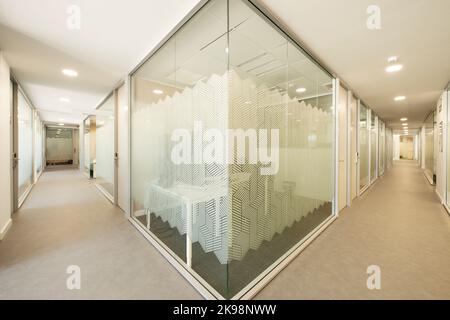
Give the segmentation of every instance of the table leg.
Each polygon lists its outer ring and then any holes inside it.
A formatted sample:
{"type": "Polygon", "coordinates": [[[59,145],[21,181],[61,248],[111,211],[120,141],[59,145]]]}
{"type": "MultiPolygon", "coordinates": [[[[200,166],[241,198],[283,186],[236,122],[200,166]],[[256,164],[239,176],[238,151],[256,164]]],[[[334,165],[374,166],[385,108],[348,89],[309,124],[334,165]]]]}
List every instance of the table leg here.
{"type": "Polygon", "coordinates": [[[188,267],[191,268],[192,266],[192,204],[187,202],[186,207],[186,213],[187,217],[186,221],[187,225],[186,240],[186,262],[188,267]]]}

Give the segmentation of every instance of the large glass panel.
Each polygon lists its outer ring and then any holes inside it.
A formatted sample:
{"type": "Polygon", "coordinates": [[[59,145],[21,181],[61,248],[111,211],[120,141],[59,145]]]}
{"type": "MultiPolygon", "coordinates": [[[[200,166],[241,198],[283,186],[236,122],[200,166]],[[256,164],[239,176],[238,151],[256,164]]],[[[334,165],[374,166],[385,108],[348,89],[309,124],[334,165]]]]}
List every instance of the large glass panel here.
{"type": "MultiPolygon", "coordinates": [[[[238,160],[230,166],[230,195],[232,202],[232,221],[230,233],[228,275],[228,289],[231,297],[253,280],[327,218],[331,215],[334,183],[334,121],[332,79],[307,58],[296,46],[240,1],[231,1],[230,14],[230,54],[230,128],[235,130],[241,128],[250,132],[267,132],[267,148],[271,149],[273,173],[264,174],[264,164],[255,163],[248,156],[241,164],[238,160]],[[274,159],[273,149],[278,149],[278,159],[274,159]]],[[[258,145],[259,152],[267,152],[264,146],[258,145]]],[[[258,140],[266,139],[259,135],[258,140]]]]}
{"type": "Polygon", "coordinates": [[[46,136],[46,155],[47,165],[68,165],[73,164],[73,129],[69,128],[57,127],[47,127],[46,136]]]}
{"type": "Polygon", "coordinates": [[[39,117],[37,115],[35,118],[35,167],[36,177],[40,174],[43,168],[42,164],[43,156],[43,126],[41,121],[39,117]]]}
{"type": "Polygon", "coordinates": [[[370,119],[371,119],[370,133],[371,137],[370,142],[370,167],[371,172],[370,176],[371,182],[375,181],[377,177],[377,161],[378,157],[377,142],[378,133],[377,118],[373,111],[370,111],[371,115],[370,119]]]}
{"type": "Polygon", "coordinates": [[[447,150],[446,154],[447,160],[446,158],[447,172],[446,170],[447,179],[446,177],[447,182],[446,186],[447,190],[447,195],[446,200],[447,206],[450,206],[450,87],[444,94],[446,95],[446,99],[443,100],[447,102],[447,106],[443,106],[445,111],[446,109],[447,111],[447,150]]]}
{"type": "Polygon", "coordinates": [[[87,174],[91,173],[90,172],[90,166],[91,162],[90,157],[90,118],[88,117],[84,122],[84,169],[87,174]]]}
{"type": "Polygon", "coordinates": [[[360,190],[364,189],[369,183],[369,151],[368,120],[368,111],[367,107],[360,102],[360,113],[359,120],[360,118],[359,131],[359,135],[358,139],[359,143],[359,170],[360,190]]]}
{"type": "Polygon", "coordinates": [[[253,282],[268,268],[313,231],[332,214],[334,194],[335,118],[333,106],[333,79],[316,65],[281,33],[253,11],[243,0],[210,1],[132,75],[131,132],[131,193],[134,219],[155,238],[167,247],[172,255],[189,267],[224,298],[231,298],[253,282]]]}
{"type": "Polygon", "coordinates": [[[392,168],[393,162],[393,134],[391,129],[387,128],[386,129],[386,169],[388,170],[392,168]]]}
{"type": "Polygon", "coordinates": [[[431,112],[425,121],[425,172],[428,176],[431,181],[434,181],[435,170],[434,149],[434,112],[431,112]]]}
{"type": "Polygon", "coordinates": [[[386,149],[386,140],[385,127],[385,123],[379,120],[378,144],[379,152],[379,174],[380,176],[384,174],[385,169],[386,149]]]}
{"type": "Polygon", "coordinates": [[[95,157],[96,155],[95,172],[96,184],[99,186],[112,197],[114,197],[114,123],[114,111],[115,107],[114,102],[114,97],[112,94],[97,110],[95,118],[96,125],[95,136],[95,157]]]}
{"type": "Polygon", "coordinates": [[[33,114],[32,109],[28,104],[25,98],[19,90],[18,95],[18,155],[19,161],[18,184],[19,201],[24,195],[32,183],[33,175],[32,171],[33,169],[33,114]]]}

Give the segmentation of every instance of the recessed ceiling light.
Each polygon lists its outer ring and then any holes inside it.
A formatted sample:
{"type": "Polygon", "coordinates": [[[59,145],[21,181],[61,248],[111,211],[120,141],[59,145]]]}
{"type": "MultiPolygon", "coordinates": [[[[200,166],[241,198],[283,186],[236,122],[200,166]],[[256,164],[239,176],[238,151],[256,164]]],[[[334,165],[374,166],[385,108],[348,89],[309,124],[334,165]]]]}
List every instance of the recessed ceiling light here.
{"type": "Polygon", "coordinates": [[[404,96],[398,96],[393,99],[396,101],[402,101],[406,99],[406,97],[404,96]]]}
{"type": "Polygon", "coordinates": [[[74,70],[70,69],[63,69],[62,72],[64,75],[71,77],[76,77],[78,76],[78,72],[74,70]]]}
{"type": "Polygon", "coordinates": [[[57,125],[61,126],[64,126],[64,123],[60,123],[57,125]]]}
{"type": "Polygon", "coordinates": [[[251,104],[253,102],[249,101],[245,101],[244,103],[247,104],[251,104]]]}
{"type": "Polygon", "coordinates": [[[408,126],[408,124],[406,123],[402,123],[402,126],[408,126]]]}
{"type": "Polygon", "coordinates": [[[401,122],[406,121],[409,119],[405,118],[401,118],[400,121],[403,121],[401,122]]]}
{"type": "Polygon", "coordinates": [[[389,57],[387,61],[389,62],[387,63],[394,63],[398,61],[398,57],[396,56],[392,56],[390,57],[389,57]]]}
{"type": "Polygon", "coordinates": [[[298,93],[304,93],[306,90],[306,88],[300,87],[301,88],[297,88],[296,91],[298,93]]]}
{"type": "Polygon", "coordinates": [[[164,93],[162,90],[158,89],[154,89],[153,92],[155,94],[160,95],[164,93]]]}
{"type": "Polygon", "coordinates": [[[390,64],[387,68],[386,66],[386,72],[390,73],[397,72],[403,69],[403,65],[399,64],[395,64],[391,65],[390,64]]]}
{"type": "Polygon", "coordinates": [[[62,102],[70,102],[70,99],[63,97],[62,96],[59,100],[62,102]]]}

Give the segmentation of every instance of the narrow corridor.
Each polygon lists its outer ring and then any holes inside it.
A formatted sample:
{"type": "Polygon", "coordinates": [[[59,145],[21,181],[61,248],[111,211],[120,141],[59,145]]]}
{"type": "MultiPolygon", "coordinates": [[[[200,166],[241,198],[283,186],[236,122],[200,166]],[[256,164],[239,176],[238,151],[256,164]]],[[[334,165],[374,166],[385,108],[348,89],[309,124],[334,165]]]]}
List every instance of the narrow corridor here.
{"type": "Polygon", "coordinates": [[[339,218],[256,296],[259,299],[450,299],[450,218],[441,204],[433,188],[427,181],[422,171],[415,163],[400,161],[376,182],[362,197],[354,201],[351,207],[342,211],[339,218]],[[366,283],[369,276],[366,272],[369,265],[378,265],[381,270],[381,290],[368,290],[366,283]]]}

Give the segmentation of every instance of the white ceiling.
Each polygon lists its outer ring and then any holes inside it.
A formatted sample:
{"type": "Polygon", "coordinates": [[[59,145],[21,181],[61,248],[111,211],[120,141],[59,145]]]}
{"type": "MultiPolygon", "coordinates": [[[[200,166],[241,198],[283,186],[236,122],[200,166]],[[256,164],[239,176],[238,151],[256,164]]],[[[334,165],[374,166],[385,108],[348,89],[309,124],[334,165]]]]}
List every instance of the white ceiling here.
{"type": "MultiPolygon", "coordinates": [[[[14,73],[37,108],[45,121],[79,123],[111,90],[196,4],[199,0],[90,0],[43,0],[39,1],[19,0],[0,0],[0,48],[3,52],[14,73]],[[81,30],[69,30],[66,26],[68,5],[80,5],[81,11],[81,30]],[[62,67],[76,69],[80,74],[77,78],[67,78],[61,74],[62,67]],[[61,97],[70,98],[70,103],[60,101],[61,97]]],[[[399,118],[408,116],[410,128],[420,126],[427,114],[434,106],[442,89],[450,79],[450,0],[376,0],[381,9],[381,30],[373,31],[367,29],[366,24],[367,17],[366,8],[374,2],[370,0],[257,0],[263,5],[304,42],[314,54],[342,78],[363,100],[391,125],[400,127],[399,118]],[[396,74],[386,74],[387,57],[397,54],[405,69],[396,74]],[[407,98],[405,102],[395,103],[392,97],[404,94],[407,98]]]]}
{"type": "Polygon", "coordinates": [[[305,43],[313,53],[344,80],[362,99],[394,128],[401,128],[399,118],[407,116],[410,128],[419,127],[436,104],[439,96],[450,78],[450,0],[444,0],[303,0],[258,0],[262,5],[268,9],[301,40],[305,43]],[[365,24],[369,16],[366,12],[368,5],[377,4],[381,10],[381,30],[369,30],[365,24]],[[400,73],[388,74],[384,71],[389,56],[399,56],[404,68],[400,73]],[[408,99],[400,103],[393,101],[394,96],[403,95],[408,99]]]}
{"type": "Polygon", "coordinates": [[[103,0],[88,1],[78,0],[43,0],[39,1],[19,0],[0,0],[0,48],[11,67],[14,74],[35,106],[40,110],[40,114],[44,121],[59,122],[61,118],[67,123],[79,123],[89,111],[93,110],[98,104],[127,73],[133,69],[151,49],[157,45],[170,31],[196,4],[199,0],[123,0],[119,1],[103,0]],[[69,15],[66,11],[70,5],[78,5],[81,9],[81,29],[72,31],[66,26],[69,15]],[[63,68],[75,69],[80,75],[76,78],[67,78],[60,73],[63,68]],[[60,101],[61,97],[70,98],[70,103],[60,101]]]}

